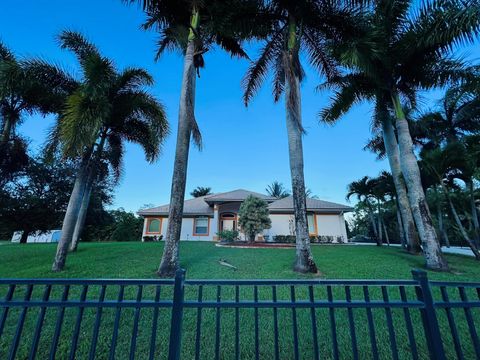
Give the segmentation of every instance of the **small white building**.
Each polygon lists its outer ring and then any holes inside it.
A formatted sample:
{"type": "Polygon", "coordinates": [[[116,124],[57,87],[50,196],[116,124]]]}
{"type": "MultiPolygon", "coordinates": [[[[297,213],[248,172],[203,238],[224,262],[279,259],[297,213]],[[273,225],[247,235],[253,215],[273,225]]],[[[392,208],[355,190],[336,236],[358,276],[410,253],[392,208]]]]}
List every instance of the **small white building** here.
{"type": "MultiPolygon", "coordinates": [[[[55,243],[59,241],[61,236],[61,230],[53,230],[49,231],[43,232],[38,231],[31,233],[27,238],[27,243],[55,243]]],[[[19,243],[23,233],[23,231],[15,231],[10,242],[14,243],[19,243]]]]}
{"type": "MultiPolygon", "coordinates": [[[[241,203],[250,195],[263,199],[268,203],[271,221],[271,228],[266,230],[257,237],[256,241],[273,241],[276,235],[294,235],[295,230],[294,225],[293,198],[289,197],[278,199],[262,194],[240,189],[228,192],[209,195],[184,201],[184,207],[181,234],[181,240],[193,240],[218,241],[217,232],[224,230],[238,229],[238,213],[241,203]]],[[[344,214],[353,210],[351,207],[322,200],[307,198],[307,216],[310,235],[321,238],[329,238],[331,242],[347,242],[347,237],[344,214]]],[[[161,236],[165,237],[168,221],[169,204],[161,206],[142,210],[137,213],[144,218],[142,241],[147,237],[161,236]]]]}

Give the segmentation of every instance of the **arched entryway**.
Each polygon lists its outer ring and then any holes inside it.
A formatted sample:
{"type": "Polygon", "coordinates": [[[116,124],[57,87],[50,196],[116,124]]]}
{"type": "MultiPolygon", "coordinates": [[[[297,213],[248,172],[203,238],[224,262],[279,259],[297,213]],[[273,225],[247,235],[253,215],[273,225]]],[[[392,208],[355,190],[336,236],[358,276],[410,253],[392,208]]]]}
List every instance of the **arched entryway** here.
{"type": "Polygon", "coordinates": [[[227,230],[237,230],[237,216],[235,213],[229,212],[225,212],[220,215],[220,231],[227,230]]]}

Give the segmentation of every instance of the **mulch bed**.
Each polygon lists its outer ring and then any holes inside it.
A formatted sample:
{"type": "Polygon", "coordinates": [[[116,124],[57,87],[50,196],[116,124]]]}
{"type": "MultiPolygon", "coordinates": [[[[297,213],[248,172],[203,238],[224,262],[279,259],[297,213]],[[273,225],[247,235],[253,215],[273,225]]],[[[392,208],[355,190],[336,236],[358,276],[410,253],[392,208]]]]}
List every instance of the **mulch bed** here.
{"type": "Polygon", "coordinates": [[[216,244],[216,246],[223,247],[228,247],[249,248],[294,248],[296,244],[284,243],[279,243],[257,242],[252,243],[236,241],[238,242],[227,243],[223,243],[221,242],[216,244]]]}

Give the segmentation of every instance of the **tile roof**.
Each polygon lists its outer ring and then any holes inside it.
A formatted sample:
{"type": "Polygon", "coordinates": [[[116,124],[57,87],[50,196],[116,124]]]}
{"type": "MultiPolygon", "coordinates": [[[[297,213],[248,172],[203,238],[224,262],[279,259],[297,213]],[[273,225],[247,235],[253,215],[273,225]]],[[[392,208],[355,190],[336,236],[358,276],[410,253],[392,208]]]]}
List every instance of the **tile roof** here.
{"type": "MultiPolygon", "coordinates": [[[[288,211],[293,211],[293,199],[291,196],[281,199],[275,200],[275,198],[262,194],[241,189],[232,191],[204,196],[187,200],[184,203],[184,215],[190,216],[197,215],[213,216],[214,211],[211,205],[216,202],[242,201],[251,195],[261,198],[269,202],[269,209],[271,212],[288,211]]],[[[330,202],[311,198],[307,198],[307,211],[318,211],[335,213],[353,211],[351,207],[340,204],[330,202]]],[[[155,215],[168,215],[169,209],[169,204],[157,207],[141,210],[137,213],[142,216],[155,215]]]]}
{"type": "Polygon", "coordinates": [[[235,201],[242,201],[246,199],[250,195],[263,199],[267,201],[274,201],[275,198],[263,194],[242,189],[239,189],[227,192],[208,195],[205,197],[205,201],[210,202],[235,201]]]}
{"type": "MultiPolygon", "coordinates": [[[[205,196],[195,198],[184,201],[184,207],[183,211],[184,215],[209,215],[213,216],[213,208],[204,200],[205,196]]],[[[168,215],[169,209],[169,204],[168,204],[148,209],[141,210],[137,213],[140,215],[168,215]]]]}
{"type": "MultiPolygon", "coordinates": [[[[354,208],[340,204],[312,198],[307,198],[307,210],[310,211],[340,212],[341,211],[352,211],[354,208]]],[[[290,196],[285,198],[277,200],[269,204],[269,210],[274,211],[288,210],[293,211],[293,200],[292,196],[290,196]]]]}

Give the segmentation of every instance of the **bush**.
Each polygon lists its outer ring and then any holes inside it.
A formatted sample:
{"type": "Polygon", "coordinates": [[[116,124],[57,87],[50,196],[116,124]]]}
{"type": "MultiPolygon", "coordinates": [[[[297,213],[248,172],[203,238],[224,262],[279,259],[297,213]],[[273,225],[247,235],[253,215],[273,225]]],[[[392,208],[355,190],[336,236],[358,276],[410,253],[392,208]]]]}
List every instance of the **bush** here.
{"type": "Polygon", "coordinates": [[[252,243],[255,239],[255,236],[260,233],[265,229],[271,228],[271,221],[269,214],[268,206],[267,202],[259,198],[249,195],[242,203],[239,210],[239,218],[238,223],[242,232],[246,235],[248,240],[252,243]]]}
{"type": "Polygon", "coordinates": [[[163,235],[156,235],[152,236],[143,236],[143,241],[146,242],[157,242],[162,240],[163,239],[163,235]]]}
{"type": "Polygon", "coordinates": [[[221,241],[230,242],[232,242],[238,239],[239,235],[239,232],[236,230],[224,230],[217,233],[221,241]]]}
{"type": "Polygon", "coordinates": [[[292,235],[277,235],[273,236],[273,242],[284,243],[295,243],[296,241],[296,236],[292,235]]]}

